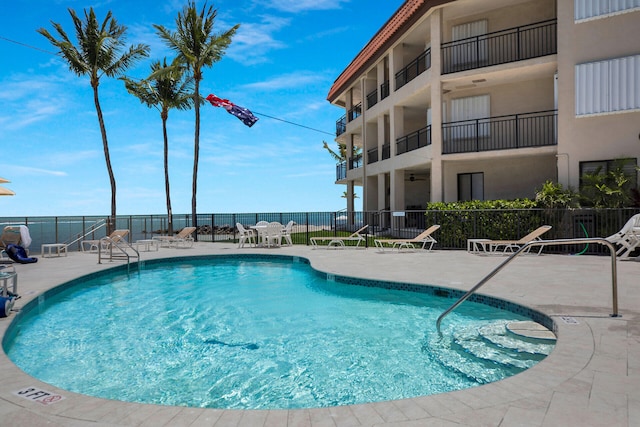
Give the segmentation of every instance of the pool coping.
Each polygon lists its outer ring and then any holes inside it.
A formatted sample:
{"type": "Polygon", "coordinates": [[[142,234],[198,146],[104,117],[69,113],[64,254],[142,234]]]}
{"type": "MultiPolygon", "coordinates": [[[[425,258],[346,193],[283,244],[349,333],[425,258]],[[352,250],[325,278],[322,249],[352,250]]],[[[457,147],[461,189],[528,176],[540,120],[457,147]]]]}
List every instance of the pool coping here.
{"type": "MultiPolygon", "coordinates": [[[[583,282],[598,282],[592,276],[600,273],[600,279],[606,278],[607,257],[584,257],[577,260],[588,275],[582,278],[572,269],[564,280],[575,290],[566,290],[558,304],[540,304],[544,297],[534,288],[529,295],[520,295],[522,290],[509,284],[489,287],[487,294],[519,304],[529,301],[526,305],[554,320],[558,341],[551,355],[525,372],[494,383],[454,392],[402,400],[339,407],[296,410],[227,410],[173,407],[112,401],[75,394],[37,381],[15,367],[2,351],[0,358],[0,415],[6,421],[28,421],[32,424],[56,423],[60,425],[216,425],[300,425],[305,426],[338,425],[441,425],[451,423],[498,425],[520,425],[525,419],[527,425],[597,425],[629,425],[640,419],[640,393],[630,386],[639,379],[640,358],[629,349],[640,350],[637,304],[640,299],[640,291],[628,286],[640,272],[640,262],[619,263],[619,283],[623,289],[622,318],[614,319],[608,317],[609,308],[602,304],[608,292],[594,285],[593,303],[588,306],[589,299],[575,298],[583,282]],[[51,405],[30,402],[12,393],[30,384],[62,394],[66,399],[51,405]]],[[[174,249],[146,255],[149,259],[200,254],[240,254],[249,253],[296,256],[308,259],[313,268],[324,273],[347,277],[366,265],[356,276],[367,278],[405,276],[413,278],[409,282],[419,282],[421,265],[428,264],[433,273],[438,266],[464,264],[470,269],[488,269],[499,260],[473,256],[459,251],[382,255],[371,248],[365,251],[312,250],[306,247],[282,248],[278,250],[240,250],[229,244],[199,244],[189,252],[174,249]]],[[[57,282],[52,271],[63,264],[69,266],[68,277],[105,269],[110,265],[97,265],[88,255],[70,253],[68,259],[42,259],[37,271],[19,265],[20,293],[30,281],[41,287],[26,293],[20,301],[21,307],[57,282]]],[[[547,273],[563,275],[567,259],[560,256],[546,255],[541,257],[525,257],[525,271],[536,271],[542,266],[547,273]]],[[[448,280],[447,271],[437,271],[439,281],[445,288],[454,287],[464,292],[471,282],[448,280]]],[[[4,335],[9,322],[1,319],[0,331],[4,335]]],[[[407,280],[393,278],[399,283],[407,280]]]]}

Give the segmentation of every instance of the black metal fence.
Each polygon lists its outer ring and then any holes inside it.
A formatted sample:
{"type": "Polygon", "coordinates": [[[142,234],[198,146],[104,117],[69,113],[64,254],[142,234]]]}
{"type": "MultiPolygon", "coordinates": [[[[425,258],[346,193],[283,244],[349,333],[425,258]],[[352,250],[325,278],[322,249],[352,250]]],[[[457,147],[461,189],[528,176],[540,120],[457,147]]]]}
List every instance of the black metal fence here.
{"type": "Polygon", "coordinates": [[[396,155],[398,155],[421,148],[426,146],[431,145],[431,125],[430,125],[411,133],[396,140],[396,155]]]}
{"type": "Polygon", "coordinates": [[[539,57],[557,53],[557,19],[546,21],[475,36],[442,44],[443,74],[451,73],[539,57]]]}
{"type": "MultiPolygon", "coordinates": [[[[312,236],[332,236],[352,232],[367,224],[368,246],[376,237],[392,237],[407,238],[414,237],[434,223],[442,226],[434,235],[438,243],[434,249],[466,249],[466,240],[472,238],[505,239],[518,239],[542,225],[551,225],[552,229],[544,235],[543,239],[598,237],[607,237],[620,230],[630,217],[640,212],[640,208],[619,209],[544,209],[498,210],[411,210],[400,212],[383,211],[363,212],[238,213],[198,214],[198,241],[235,241],[238,237],[235,224],[239,222],[246,226],[253,225],[260,221],[277,221],[283,224],[294,220],[295,243],[308,245],[312,236]]],[[[79,217],[22,217],[0,218],[0,227],[23,224],[28,226],[32,241],[30,248],[33,253],[39,253],[41,243],[67,243],[85,234],[97,221],[107,219],[103,216],[83,216],[79,217]]],[[[167,232],[168,224],[166,215],[138,215],[134,216],[118,216],[114,228],[130,230],[130,241],[150,238],[167,232]]],[[[549,247],[545,252],[598,254],[607,249],[599,245],[589,247],[549,247]]],[[[176,231],[191,224],[191,215],[174,215],[172,228],[176,231]]],[[[106,235],[106,227],[84,237],[86,239],[96,239],[106,235]]],[[[68,250],[80,250],[79,241],[70,246],[68,250]]]]}
{"type": "Polygon", "coordinates": [[[442,123],[443,154],[474,152],[557,145],[557,110],[535,112],[492,117],[446,123],[442,123]]]}
{"type": "Polygon", "coordinates": [[[395,90],[399,89],[422,73],[431,68],[431,50],[428,49],[422,53],[401,70],[395,74],[395,83],[396,85],[395,90]]]}

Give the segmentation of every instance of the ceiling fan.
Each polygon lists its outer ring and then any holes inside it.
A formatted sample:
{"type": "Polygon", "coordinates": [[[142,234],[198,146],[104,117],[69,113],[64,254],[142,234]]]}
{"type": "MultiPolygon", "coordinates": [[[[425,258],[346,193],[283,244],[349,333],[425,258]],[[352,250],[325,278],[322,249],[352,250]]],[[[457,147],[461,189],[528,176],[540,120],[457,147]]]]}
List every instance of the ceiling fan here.
{"type": "Polygon", "coordinates": [[[405,178],[405,181],[415,182],[416,181],[424,181],[427,179],[421,178],[416,178],[414,174],[410,174],[409,178],[405,178]]]}

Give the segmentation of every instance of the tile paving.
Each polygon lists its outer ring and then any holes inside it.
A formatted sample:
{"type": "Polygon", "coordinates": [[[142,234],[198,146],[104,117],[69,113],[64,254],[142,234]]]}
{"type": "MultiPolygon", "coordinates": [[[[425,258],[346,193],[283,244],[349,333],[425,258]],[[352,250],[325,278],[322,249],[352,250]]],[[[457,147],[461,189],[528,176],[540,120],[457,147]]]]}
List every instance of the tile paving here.
{"type": "MultiPolygon", "coordinates": [[[[617,262],[619,317],[612,318],[611,262],[608,257],[555,255],[521,256],[485,285],[479,292],[512,301],[541,311],[554,319],[558,341],[551,355],[529,370],[501,381],[461,391],[402,400],[340,407],[299,410],[223,410],[139,404],[93,398],[58,389],[26,375],[0,351],[0,426],[189,426],[314,426],[497,426],[639,426],[640,421],[640,263],[635,260],[617,262]],[[15,396],[14,391],[33,386],[59,393],[66,398],[54,404],[45,405],[15,396]]],[[[340,275],[440,286],[468,290],[502,261],[502,257],[472,255],[462,251],[444,251],[401,253],[379,253],[373,248],[362,250],[313,250],[309,247],[299,246],[270,249],[237,248],[231,243],[198,243],[191,249],[162,249],[157,252],[142,252],[142,259],[211,254],[262,253],[295,255],[307,258],[315,269],[340,275]]],[[[67,257],[42,258],[35,264],[15,266],[19,274],[19,307],[51,287],[88,273],[112,267],[117,263],[97,264],[97,254],[70,252],[67,257]]],[[[0,320],[0,333],[4,333],[14,316],[0,320]]]]}

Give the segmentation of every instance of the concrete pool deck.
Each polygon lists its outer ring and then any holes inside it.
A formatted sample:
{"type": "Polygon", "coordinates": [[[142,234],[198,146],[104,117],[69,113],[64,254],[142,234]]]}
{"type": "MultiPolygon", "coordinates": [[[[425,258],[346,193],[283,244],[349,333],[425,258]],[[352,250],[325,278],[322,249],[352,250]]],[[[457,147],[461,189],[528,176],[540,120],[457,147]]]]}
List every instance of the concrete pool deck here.
{"type": "MultiPolygon", "coordinates": [[[[139,404],[100,399],[77,394],[41,382],[23,372],[0,351],[0,426],[217,426],[400,426],[635,426],[640,425],[640,262],[634,260],[617,262],[619,317],[612,319],[611,261],[609,257],[553,255],[521,256],[486,284],[479,292],[512,301],[538,310],[552,317],[557,325],[558,343],[550,356],[529,370],[501,381],[461,391],[395,401],[328,408],[297,410],[223,410],[139,404]],[[47,405],[19,396],[14,392],[33,387],[62,395],[65,399],[47,405]]],[[[232,243],[197,243],[192,249],[161,249],[157,252],[141,252],[141,260],[177,256],[262,253],[300,256],[309,259],[314,269],[339,275],[433,285],[468,290],[503,261],[505,257],[472,255],[462,251],[443,251],[403,253],[377,252],[375,248],[362,249],[328,250],[299,246],[270,249],[238,248],[232,243]]],[[[41,258],[36,264],[18,265],[20,299],[15,304],[19,308],[45,290],[85,274],[115,266],[121,262],[97,264],[97,254],[70,252],[67,257],[41,258]]],[[[0,319],[0,333],[4,334],[14,315],[0,319]]]]}

